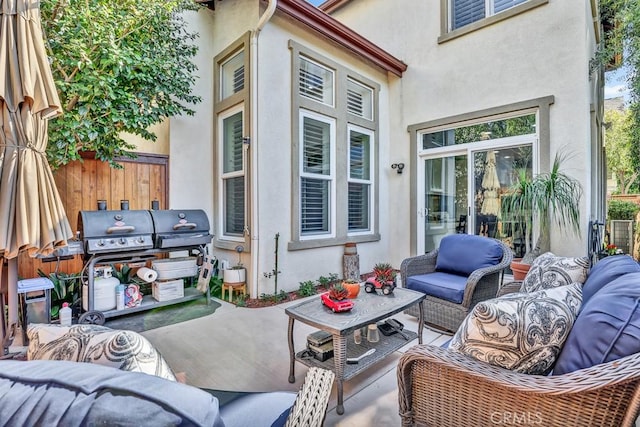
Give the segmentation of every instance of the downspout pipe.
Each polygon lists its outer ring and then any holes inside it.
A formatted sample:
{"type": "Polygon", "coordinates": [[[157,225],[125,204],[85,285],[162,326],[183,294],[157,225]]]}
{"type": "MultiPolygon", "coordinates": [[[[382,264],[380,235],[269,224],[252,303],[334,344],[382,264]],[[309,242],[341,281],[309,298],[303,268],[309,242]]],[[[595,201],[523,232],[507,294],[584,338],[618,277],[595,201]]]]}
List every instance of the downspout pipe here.
{"type": "Polygon", "coordinates": [[[251,179],[251,215],[250,224],[251,252],[251,286],[250,295],[257,298],[258,294],[258,284],[259,276],[258,272],[259,262],[259,216],[258,165],[258,50],[258,39],[261,31],[274,14],[277,6],[277,0],[268,0],[268,4],[266,9],[259,19],[256,28],[251,32],[250,43],[250,132],[251,139],[250,143],[251,169],[250,173],[251,179]]]}

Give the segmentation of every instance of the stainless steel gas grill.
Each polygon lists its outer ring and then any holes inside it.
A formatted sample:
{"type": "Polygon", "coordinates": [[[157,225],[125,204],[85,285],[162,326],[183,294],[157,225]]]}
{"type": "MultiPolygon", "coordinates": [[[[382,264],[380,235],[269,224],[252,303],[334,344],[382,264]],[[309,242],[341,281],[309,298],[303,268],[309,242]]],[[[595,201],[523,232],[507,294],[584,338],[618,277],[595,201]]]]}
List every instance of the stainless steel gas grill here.
{"type": "Polygon", "coordinates": [[[153,220],[148,210],[121,210],[117,211],[99,210],[97,211],[80,211],[78,218],[78,225],[80,236],[84,243],[84,250],[86,254],[93,254],[143,250],[154,248],[153,236],[154,230],[153,220]]]}
{"type": "MultiPolygon", "coordinates": [[[[186,251],[190,254],[205,255],[205,244],[210,243],[213,237],[210,233],[208,217],[203,210],[98,210],[96,211],[81,211],[78,216],[78,228],[84,248],[87,292],[87,314],[91,314],[88,323],[100,323],[101,318],[112,317],[200,298],[203,294],[194,288],[184,288],[184,297],[163,301],[155,301],[151,295],[145,295],[140,305],[120,310],[108,310],[101,313],[95,311],[96,304],[95,271],[97,265],[114,264],[132,264],[143,265],[163,254],[174,251],[186,251]]],[[[210,297],[207,293],[207,305],[210,297]]]]}
{"type": "Polygon", "coordinates": [[[209,232],[209,222],[206,213],[201,210],[159,210],[155,211],[149,211],[153,220],[154,230],[154,247],[160,249],[187,247],[202,245],[210,243],[213,237],[209,232]]]}

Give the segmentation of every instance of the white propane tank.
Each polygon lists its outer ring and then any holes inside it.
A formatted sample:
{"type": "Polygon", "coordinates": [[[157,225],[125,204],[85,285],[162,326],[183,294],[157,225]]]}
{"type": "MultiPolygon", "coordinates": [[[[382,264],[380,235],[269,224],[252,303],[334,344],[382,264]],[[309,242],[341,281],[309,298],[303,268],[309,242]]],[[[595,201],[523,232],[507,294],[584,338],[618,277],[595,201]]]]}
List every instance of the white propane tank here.
{"type": "MultiPolygon", "coordinates": [[[[103,277],[94,278],[94,310],[103,311],[107,311],[116,308],[116,288],[120,283],[118,279],[114,277],[103,278],[103,277]]],[[[82,293],[83,307],[85,311],[89,311],[88,304],[88,296],[89,292],[87,284],[84,284],[82,293]]]]}

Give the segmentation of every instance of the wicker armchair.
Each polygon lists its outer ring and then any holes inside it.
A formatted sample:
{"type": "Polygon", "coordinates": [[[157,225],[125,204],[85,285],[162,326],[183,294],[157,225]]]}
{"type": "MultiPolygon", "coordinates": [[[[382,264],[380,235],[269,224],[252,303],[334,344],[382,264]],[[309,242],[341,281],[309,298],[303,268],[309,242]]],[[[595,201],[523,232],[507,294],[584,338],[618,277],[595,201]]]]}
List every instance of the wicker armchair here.
{"type": "MultiPolygon", "coordinates": [[[[479,302],[496,297],[504,271],[509,265],[513,257],[512,249],[502,242],[494,239],[502,248],[503,255],[501,261],[496,265],[475,270],[468,278],[462,302],[457,304],[428,294],[423,304],[425,323],[447,331],[455,332],[470,310],[479,302]]],[[[426,254],[406,259],[401,263],[401,275],[403,286],[406,286],[408,277],[435,272],[439,248],[426,254]]],[[[418,317],[418,307],[413,307],[405,313],[418,317]]],[[[467,256],[473,256],[473,254],[460,254],[461,259],[467,256]]]]}
{"type": "Polygon", "coordinates": [[[399,410],[403,426],[492,426],[499,425],[584,426],[632,426],[640,410],[640,353],[610,362],[558,376],[540,376],[517,373],[481,362],[461,354],[434,346],[418,345],[407,351],[400,360],[397,371],[399,394],[399,410]]]}

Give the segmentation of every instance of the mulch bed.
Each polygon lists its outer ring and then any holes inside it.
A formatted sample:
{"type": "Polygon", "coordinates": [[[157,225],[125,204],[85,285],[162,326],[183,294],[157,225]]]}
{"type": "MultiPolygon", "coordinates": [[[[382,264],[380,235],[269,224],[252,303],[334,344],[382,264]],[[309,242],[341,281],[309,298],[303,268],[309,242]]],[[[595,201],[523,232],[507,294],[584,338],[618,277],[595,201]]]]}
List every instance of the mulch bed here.
{"type": "MultiPolygon", "coordinates": [[[[296,290],[291,292],[287,293],[287,299],[280,299],[277,301],[275,301],[272,295],[267,298],[249,298],[245,300],[244,307],[253,308],[259,308],[272,306],[287,302],[293,301],[301,298],[305,298],[307,296],[301,296],[296,290]]],[[[316,294],[318,295],[329,290],[325,287],[321,285],[316,287],[316,294]]],[[[237,304],[236,299],[232,302],[237,304]]]]}

